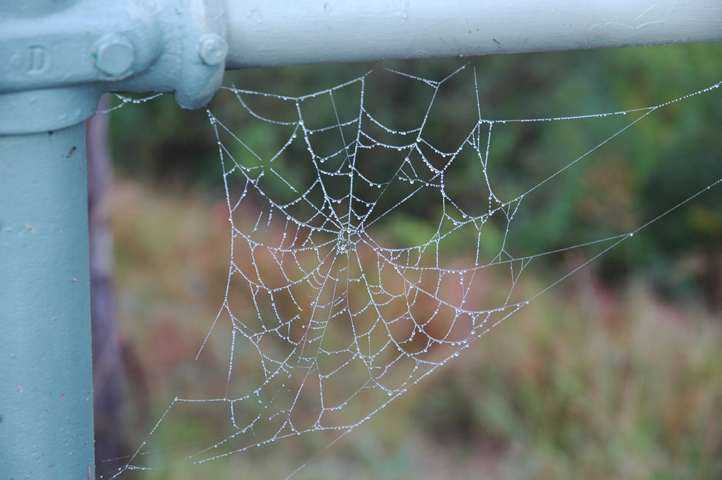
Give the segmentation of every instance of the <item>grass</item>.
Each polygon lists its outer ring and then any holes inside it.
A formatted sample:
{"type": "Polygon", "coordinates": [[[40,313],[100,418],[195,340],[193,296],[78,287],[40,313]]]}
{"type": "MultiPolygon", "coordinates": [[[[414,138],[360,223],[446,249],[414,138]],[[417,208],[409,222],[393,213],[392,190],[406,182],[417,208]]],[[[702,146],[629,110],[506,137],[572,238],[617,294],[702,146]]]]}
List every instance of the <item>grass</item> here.
{"type": "MultiPolygon", "coordinates": [[[[461,354],[332,447],[311,460],[331,438],[325,435],[302,437],[297,442],[272,444],[197,467],[183,463],[158,471],[137,474],[137,478],[209,479],[254,479],[285,478],[303,464],[308,463],[294,478],[323,479],[717,479],[722,477],[722,318],[701,305],[676,306],[657,297],[641,274],[628,278],[617,292],[608,291],[587,268],[543,296],[480,339],[461,354]]],[[[211,343],[209,356],[193,360],[223,300],[228,272],[230,237],[225,202],[215,202],[196,192],[154,192],[126,180],[115,184],[113,222],[116,245],[116,284],[129,383],[128,436],[131,447],[139,445],[178,392],[210,393],[224,388],[228,365],[227,348],[211,343]]],[[[182,408],[151,439],[151,464],[165,465],[201,447],[166,448],[222,435],[230,429],[227,412],[182,408]]],[[[524,277],[519,288],[534,290],[543,282],[541,274],[524,277]]]]}

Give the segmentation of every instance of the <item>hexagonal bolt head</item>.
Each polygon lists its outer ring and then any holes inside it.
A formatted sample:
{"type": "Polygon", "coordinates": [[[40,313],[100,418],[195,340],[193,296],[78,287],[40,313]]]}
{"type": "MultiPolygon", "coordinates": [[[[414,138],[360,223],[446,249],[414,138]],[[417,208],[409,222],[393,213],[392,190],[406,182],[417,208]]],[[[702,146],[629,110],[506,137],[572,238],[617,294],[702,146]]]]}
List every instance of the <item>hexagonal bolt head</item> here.
{"type": "Polygon", "coordinates": [[[132,66],[135,56],[135,51],[134,47],[127,39],[120,35],[116,34],[110,34],[103,37],[96,43],[95,52],[95,63],[97,68],[101,71],[112,76],[119,76],[126,72],[132,66]]]}
{"type": "Polygon", "coordinates": [[[227,56],[229,46],[225,39],[219,35],[215,34],[208,34],[201,37],[200,42],[200,48],[199,55],[207,66],[215,66],[224,62],[227,56]]]}

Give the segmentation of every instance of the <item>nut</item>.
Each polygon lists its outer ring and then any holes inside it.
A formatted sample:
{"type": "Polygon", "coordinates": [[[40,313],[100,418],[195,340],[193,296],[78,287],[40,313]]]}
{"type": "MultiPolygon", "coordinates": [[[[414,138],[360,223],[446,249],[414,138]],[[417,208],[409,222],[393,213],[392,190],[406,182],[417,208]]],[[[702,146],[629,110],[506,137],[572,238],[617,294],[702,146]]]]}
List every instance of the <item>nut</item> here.
{"type": "Polygon", "coordinates": [[[128,71],[132,65],[135,57],[135,50],[133,46],[127,39],[120,35],[116,34],[110,34],[103,37],[97,42],[95,50],[95,63],[97,68],[101,71],[112,76],[119,76],[128,71]]]}
{"type": "Polygon", "coordinates": [[[201,37],[199,55],[207,66],[215,66],[224,62],[227,56],[229,46],[225,39],[219,35],[215,34],[208,34],[201,37]]]}

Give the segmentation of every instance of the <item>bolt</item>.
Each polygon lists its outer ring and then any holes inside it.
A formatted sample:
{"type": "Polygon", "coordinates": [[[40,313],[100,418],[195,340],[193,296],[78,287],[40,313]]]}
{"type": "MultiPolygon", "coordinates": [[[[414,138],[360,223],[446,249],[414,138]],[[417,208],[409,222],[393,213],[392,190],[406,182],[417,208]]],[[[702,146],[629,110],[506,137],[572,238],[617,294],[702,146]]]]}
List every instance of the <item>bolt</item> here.
{"type": "Polygon", "coordinates": [[[100,39],[96,44],[95,53],[95,59],[96,67],[101,71],[112,76],[119,76],[126,72],[132,66],[134,59],[134,47],[127,39],[120,35],[116,34],[108,34],[100,39]]]}
{"type": "Polygon", "coordinates": [[[208,34],[201,37],[199,54],[206,65],[211,66],[219,65],[225,61],[228,51],[229,46],[225,39],[219,35],[215,34],[208,34]]]}

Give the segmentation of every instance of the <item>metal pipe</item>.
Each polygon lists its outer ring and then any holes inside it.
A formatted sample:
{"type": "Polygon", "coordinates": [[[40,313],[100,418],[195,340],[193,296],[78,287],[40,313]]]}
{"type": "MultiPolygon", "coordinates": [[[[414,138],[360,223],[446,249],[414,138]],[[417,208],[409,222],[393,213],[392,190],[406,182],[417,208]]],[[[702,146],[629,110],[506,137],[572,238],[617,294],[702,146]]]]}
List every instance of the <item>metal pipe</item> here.
{"type": "Polygon", "coordinates": [[[23,135],[0,135],[0,478],[21,480],[25,478],[94,479],[93,456],[93,411],[91,359],[85,124],[81,122],[68,128],[23,135]]]}
{"type": "Polygon", "coordinates": [[[722,2],[718,0],[471,0],[440,1],[436,0],[248,0],[225,0],[229,50],[226,68],[238,68],[447,56],[459,56],[546,51],[722,40],[722,2]]]}

